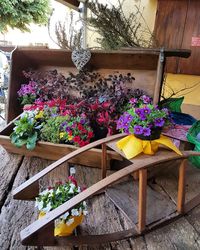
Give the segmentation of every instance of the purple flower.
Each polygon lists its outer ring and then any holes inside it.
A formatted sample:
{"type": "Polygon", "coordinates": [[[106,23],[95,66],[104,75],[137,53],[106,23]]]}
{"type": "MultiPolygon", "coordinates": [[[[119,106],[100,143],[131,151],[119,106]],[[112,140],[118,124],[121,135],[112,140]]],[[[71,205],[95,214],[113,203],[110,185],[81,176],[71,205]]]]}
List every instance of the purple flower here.
{"type": "Polygon", "coordinates": [[[142,134],[143,132],[143,127],[138,125],[135,125],[134,128],[134,133],[137,134],[142,134]]]}
{"type": "Polygon", "coordinates": [[[125,120],[129,122],[131,122],[133,120],[133,116],[127,113],[125,116],[125,120]]]}
{"type": "Polygon", "coordinates": [[[165,122],[163,118],[156,118],[154,122],[155,126],[158,127],[163,127],[163,126],[165,122]]]}
{"type": "Polygon", "coordinates": [[[150,136],[151,134],[151,129],[149,128],[143,128],[143,135],[146,136],[150,136]]]}
{"type": "Polygon", "coordinates": [[[144,102],[142,103],[147,104],[151,103],[151,98],[148,96],[144,95],[139,98],[144,102]]]}
{"type": "Polygon", "coordinates": [[[65,131],[68,132],[70,132],[71,128],[70,127],[66,127],[65,131]]]}
{"type": "Polygon", "coordinates": [[[137,104],[138,101],[137,98],[131,98],[129,102],[129,103],[133,105],[137,104]]]}
{"type": "Polygon", "coordinates": [[[85,119],[81,118],[80,121],[80,122],[83,126],[86,122],[85,119]]]}
{"type": "Polygon", "coordinates": [[[142,113],[145,115],[147,115],[151,113],[151,109],[150,108],[146,106],[146,108],[145,106],[142,110],[142,113]]]}
{"type": "Polygon", "coordinates": [[[123,117],[122,116],[118,119],[117,124],[117,129],[123,129],[123,117]]]}
{"type": "Polygon", "coordinates": [[[166,115],[169,115],[169,110],[167,108],[163,108],[162,111],[166,113],[166,115]]]}
{"type": "Polygon", "coordinates": [[[143,108],[136,108],[135,111],[135,113],[139,116],[143,114],[142,109],[143,108]]]}
{"type": "Polygon", "coordinates": [[[146,121],[146,116],[143,114],[140,115],[140,120],[144,121],[145,119],[146,121]]]}

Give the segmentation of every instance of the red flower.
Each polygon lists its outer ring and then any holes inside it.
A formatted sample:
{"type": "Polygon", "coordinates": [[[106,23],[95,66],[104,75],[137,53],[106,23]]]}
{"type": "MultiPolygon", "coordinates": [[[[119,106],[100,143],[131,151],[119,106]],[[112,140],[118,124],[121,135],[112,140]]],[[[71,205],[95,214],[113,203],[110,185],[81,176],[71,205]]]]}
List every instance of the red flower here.
{"type": "Polygon", "coordinates": [[[79,143],[81,139],[80,140],[80,136],[75,136],[73,139],[73,141],[79,143]]]}
{"type": "Polygon", "coordinates": [[[68,180],[73,183],[76,187],[78,186],[77,183],[76,178],[75,180],[74,176],[70,176],[69,175],[68,180]]]}
{"type": "Polygon", "coordinates": [[[80,124],[78,124],[78,129],[81,131],[85,130],[84,129],[84,127],[80,124]]]}
{"type": "Polygon", "coordinates": [[[111,103],[109,102],[103,102],[102,105],[103,108],[106,109],[110,107],[111,103]]]}
{"type": "Polygon", "coordinates": [[[92,131],[89,131],[88,133],[88,137],[89,139],[93,137],[94,135],[92,131]]]}

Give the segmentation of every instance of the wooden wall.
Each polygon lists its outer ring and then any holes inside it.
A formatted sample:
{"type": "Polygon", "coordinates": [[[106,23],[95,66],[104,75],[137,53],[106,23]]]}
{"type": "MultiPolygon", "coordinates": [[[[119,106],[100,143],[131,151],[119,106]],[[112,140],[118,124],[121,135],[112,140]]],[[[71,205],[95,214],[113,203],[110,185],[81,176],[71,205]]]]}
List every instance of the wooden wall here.
{"type": "Polygon", "coordinates": [[[171,58],[167,60],[167,72],[185,74],[200,75],[200,0],[158,0],[158,4],[156,17],[155,30],[155,34],[159,44],[162,46],[170,48],[178,48],[191,49],[193,53],[189,59],[175,58],[171,58]]]}

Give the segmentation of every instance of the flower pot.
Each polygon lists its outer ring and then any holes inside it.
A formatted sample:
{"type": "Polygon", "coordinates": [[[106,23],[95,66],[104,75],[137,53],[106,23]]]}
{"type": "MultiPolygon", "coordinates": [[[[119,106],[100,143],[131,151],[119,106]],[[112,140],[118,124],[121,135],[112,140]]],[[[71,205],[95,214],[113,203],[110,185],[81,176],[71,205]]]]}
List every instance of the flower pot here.
{"type": "Polygon", "coordinates": [[[159,139],[162,131],[162,128],[158,127],[151,129],[151,134],[149,136],[145,136],[142,134],[134,134],[135,137],[142,140],[154,140],[159,139]]]}
{"type": "MultiPolygon", "coordinates": [[[[71,235],[76,227],[81,224],[84,218],[84,215],[82,214],[79,216],[74,216],[70,217],[70,219],[74,219],[74,222],[69,225],[64,222],[63,220],[59,220],[59,219],[55,221],[54,234],[54,236],[67,236],[71,235]]],[[[40,219],[47,214],[44,212],[40,212],[38,218],[39,219],[40,219]]]]}
{"type": "Polygon", "coordinates": [[[84,215],[83,214],[79,216],[73,216],[70,218],[75,220],[74,221],[72,224],[68,225],[63,221],[56,223],[58,222],[55,222],[54,235],[55,236],[67,236],[71,235],[76,227],[81,224],[84,218],[84,215]]]}
{"type": "Polygon", "coordinates": [[[93,130],[94,134],[94,139],[93,137],[92,141],[96,141],[98,140],[106,137],[108,133],[108,129],[105,127],[101,127],[96,123],[92,123],[91,126],[93,130]]]}

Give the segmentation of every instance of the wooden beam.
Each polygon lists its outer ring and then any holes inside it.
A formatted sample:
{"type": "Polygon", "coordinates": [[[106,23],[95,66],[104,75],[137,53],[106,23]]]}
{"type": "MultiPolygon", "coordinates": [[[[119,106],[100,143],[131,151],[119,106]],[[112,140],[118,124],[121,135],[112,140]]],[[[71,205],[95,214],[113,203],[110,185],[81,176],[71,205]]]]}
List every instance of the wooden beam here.
{"type": "Polygon", "coordinates": [[[65,5],[69,7],[69,8],[73,8],[74,10],[78,11],[78,9],[80,2],[76,0],[56,0],[57,2],[61,2],[60,3],[65,5]]]}
{"type": "Polygon", "coordinates": [[[102,179],[106,177],[107,163],[107,152],[106,145],[104,142],[102,145],[102,154],[101,163],[101,167],[102,179]]]}
{"type": "Polygon", "coordinates": [[[139,170],[139,193],[138,210],[138,227],[139,233],[141,233],[145,230],[146,222],[146,204],[147,186],[147,169],[141,169],[143,170],[139,170]]]}
{"type": "Polygon", "coordinates": [[[185,213],[184,212],[185,198],[185,183],[186,167],[187,159],[183,159],[185,160],[182,160],[179,168],[179,175],[178,186],[178,190],[177,207],[177,211],[181,214],[185,213]]]}

